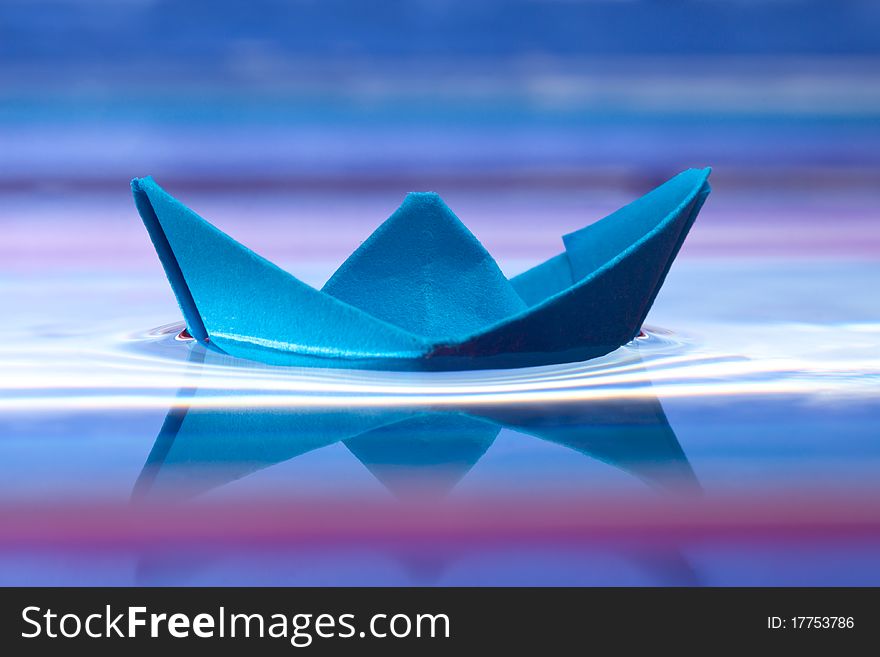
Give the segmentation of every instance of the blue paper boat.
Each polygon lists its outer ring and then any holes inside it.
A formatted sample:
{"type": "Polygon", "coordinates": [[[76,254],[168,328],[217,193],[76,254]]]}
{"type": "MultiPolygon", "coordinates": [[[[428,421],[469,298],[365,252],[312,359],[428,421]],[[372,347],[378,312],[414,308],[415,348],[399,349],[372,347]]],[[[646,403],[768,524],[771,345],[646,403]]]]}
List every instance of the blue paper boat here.
{"type": "Polygon", "coordinates": [[[321,290],[314,289],[232,239],[165,192],[150,178],[132,180],[134,199],[174,291],[192,337],[212,349],[237,357],[278,365],[394,369],[461,369],[529,366],[584,360],[604,355],[636,337],[662,283],[709,191],[709,169],[688,169],[641,198],[597,222],[563,237],[564,252],[509,280],[481,244],[435,193],[413,193],[340,267],[321,290]]]}

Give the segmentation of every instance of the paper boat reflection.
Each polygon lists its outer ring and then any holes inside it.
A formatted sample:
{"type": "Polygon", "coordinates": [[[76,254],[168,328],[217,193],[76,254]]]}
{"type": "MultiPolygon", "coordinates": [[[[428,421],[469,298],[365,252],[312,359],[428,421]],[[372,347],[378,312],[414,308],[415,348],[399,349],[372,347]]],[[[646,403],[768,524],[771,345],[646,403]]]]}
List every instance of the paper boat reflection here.
{"type": "MultiPolygon", "coordinates": [[[[394,519],[396,509],[416,508],[429,515],[446,504],[444,497],[492,447],[498,433],[504,428],[563,446],[627,472],[661,493],[689,496],[701,494],[701,487],[658,400],[650,396],[583,401],[463,406],[459,408],[282,408],[224,409],[196,405],[199,389],[195,386],[179,390],[179,404],[170,410],[133,490],[133,499],[139,504],[176,504],[190,500],[269,467],[341,442],[401,503],[382,508],[394,519]]],[[[317,547],[310,542],[286,547],[282,561],[297,573],[312,561],[349,563],[353,559],[391,558],[416,584],[437,584],[453,563],[503,548],[476,538],[438,541],[369,535],[349,540],[330,531],[317,547]]],[[[700,576],[673,543],[661,545],[619,544],[591,545],[588,537],[575,544],[585,569],[594,568],[593,559],[623,559],[654,582],[678,585],[698,585],[700,576]]],[[[178,546],[154,546],[144,552],[137,562],[136,577],[140,584],[166,584],[222,572],[224,560],[239,558],[228,546],[206,546],[183,550],[178,546]]],[[[538,531],[528,544],[539,550],[572,552],[551,536],[543,538],[538,531]]],[[[229,359],[195,347],[190,353],[190,360],[220,363],[229,359]]],[[[321,499],[309,495],[286,498],[293,504],[319,505],[321,499]]],[[[359,496],[344,498],[357,514],[359,496]]],[[[639,359],[627,361],[628,371],[639,370],[639,359]]],[[[268,546],[270,557],[278,559],[277,547],[268,546]]],[[[199,505],[182,507],[198,514],[199,505]]],[[[283,491],[273,488],[272,497],[283,491]]],[[[328,527],[317,528],[318,535],[328,527]]]]}
{"type": "Polygon", "coordinates": [[[271,466],[336,443],[342,443],[375,477],[400,498],[444,495],[482,458],[502,428],[546,440],[615,466],[660,489],[691,493],[699,490],[697,479],[658,401],[652,397],[517,405],[479,406],[456,409],[409,408],[297,409],[286,408],[226,409],[186,407],[186,398],[197,394],[196,387],[180,391],[181,403],[169,412],[132,494],[137,499],[189,498],[271,466]]]}

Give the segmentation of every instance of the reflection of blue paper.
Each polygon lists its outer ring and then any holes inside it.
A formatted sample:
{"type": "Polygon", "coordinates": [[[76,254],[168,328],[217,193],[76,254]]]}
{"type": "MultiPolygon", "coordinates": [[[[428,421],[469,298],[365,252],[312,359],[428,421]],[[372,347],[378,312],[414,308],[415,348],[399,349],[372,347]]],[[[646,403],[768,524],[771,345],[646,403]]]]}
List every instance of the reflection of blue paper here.
{"type": "Polygon", "coordinates": [[[235,356],[275,364],[414,369],[449,369],[535,365],[587,359],[608,353],[635,337],[684,239],[709,192],[708,169],[685,171],[640,199],[596,223],[564,237],[564,252],[508,281],[490,255],[435,193],[413,193],[346,261],[319,292],[222,233],[164,191],[151,178],[132,180],[134,199],[176,295],[191,335],[211,348],[235,356]]]}
{"type": "MultiPolygon", "coordinates": [[[[657,399],[649,397],[545,404],[483,406],[467,409],[433,410],[429,408],[399,409],[366,408],[344,409],[223,409],[175,407],[169,413],[135,487],[135,498],[192,496],[317,449],[340,442],[390,490],[400,497],[447,492],[478,462],[503,427],[561,445],[631,473],[654,487],[685,492],[700,490],[695,475],[657,399]]],[[[191,396],[197,392],[192,389],[182,391],[181,399],[191,396]]]]}
{"type": "MultiPolygon", "coordinates": [[[[202,407],[189,401],[202,395],[197,387],[181,389],[134,487],[133,499],[141,503],[182,501],[211,491],[260,470],[340,442],[370,473],[401,501],[437,504],[478,463],[504,428],[563,446],[627,472],[662,492],[699,495],[700,485],[658,400],[649,394],[631,398],[433,408],[264,408],[242,409],[202,407]]],[[[168,584],[210,566],[211,560],[226,556],[201,546],[193,558],[176,548],[152,551],[139,560],[137,574],[139,583],[168,584]]],[[[418,584],[435,583],[450,562],[467,552],[480,550],[479,543],[432,548],[420,542],[415,546],[392,543],[380,547],[405,566],[418,584]]],[[[686,559],[674,549],[652,545],[649,549],[637,546],[614,546],[615,555],[630,559],[664,584],[699,584],[699,578],[686,559]]],[[[190,351],[193,362],[226,360],[203,350],[190,351]]],[[[301,566],[313,553],[292,553],[291,562],[301,566]]],[[[328,469],[326,476],[336,485],[339,479],[328,469]]]]}

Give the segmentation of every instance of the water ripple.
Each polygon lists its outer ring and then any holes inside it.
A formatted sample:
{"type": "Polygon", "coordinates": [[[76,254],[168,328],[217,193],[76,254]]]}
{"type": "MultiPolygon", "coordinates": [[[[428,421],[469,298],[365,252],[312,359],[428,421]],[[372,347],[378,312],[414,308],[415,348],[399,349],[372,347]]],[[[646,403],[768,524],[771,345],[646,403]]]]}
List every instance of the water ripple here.
{"type": "Polygon", "coordinates": [[[788,337],[761,326],[761,336],[778,349],[764,354],[745,330],[738,346],[734,335],[726,335],[730,350],[707,346],[704,339],[648,326],[640,337],[606,356],[584,362],[519,369],[441,372],[401,372],[280,367],[240,360],[206,351],[192,342],[176,338],[184,326],[176,322],[140,332],[53,340],[47,343],[10,345],[0,348],[0,411],[18,411],[135,408],[165,408],[179,404],[179,391],[199,388],[198,398],[187,396],[186,404],[209,407],[279,407],[462,406],[507,403],[515,404],[641,397],[698,397],[743,394],[788,394],[848,397],[880,396],[880,361],[876,347],[878,331],[864,326],[824,327],[852,346],[846,351],[829,349],[814,327],[787,327],[788,337]]]}

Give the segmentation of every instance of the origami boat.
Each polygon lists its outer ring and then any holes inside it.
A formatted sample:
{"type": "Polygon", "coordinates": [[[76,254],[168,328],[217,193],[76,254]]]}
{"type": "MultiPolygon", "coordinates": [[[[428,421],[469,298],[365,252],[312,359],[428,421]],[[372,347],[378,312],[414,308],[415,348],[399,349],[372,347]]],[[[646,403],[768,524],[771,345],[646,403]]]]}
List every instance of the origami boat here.
{"type": "Polygon", "coordinates": [[[167,193],[149,177],[131,181],[135,201],[184,316],[189,334],[208,348],[236,357],[277,365],[422,370],[521,367],[583,360],[602,356],[636,337],[673,261],[709,192],[709,169],[689,169],[604,219],[563,237],[564,252],[508,281],[488,252],[435,193],[410,193],[400,207],[342,264],[320,291],[311,287],[232,239],[167,193]]]}

